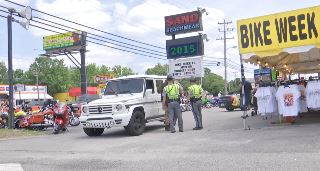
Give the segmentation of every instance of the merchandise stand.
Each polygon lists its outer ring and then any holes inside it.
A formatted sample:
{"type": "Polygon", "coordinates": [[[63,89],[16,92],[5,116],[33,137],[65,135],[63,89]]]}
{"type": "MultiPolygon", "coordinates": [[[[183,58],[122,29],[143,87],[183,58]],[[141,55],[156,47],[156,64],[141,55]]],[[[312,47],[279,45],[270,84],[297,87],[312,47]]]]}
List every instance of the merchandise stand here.
{"type": "MultiPolygon", "coordinates": [[[[243,62],[257,65],[263,67],[271,68],[279,72],[284,73],[283,77],[285,80],[293,74],[305,74],[320,73],[320,36],[317,34],[320,29],[320,5],[312,7],[290,11],[258,17],[243,19],[237,21],[238,43],[241,66],[242,88],[242,98],[245,98],[244,93],[244,77],[243,62]],[[279,19],[287,18],[300,15],[303,16],[307,16],[312,13],[314,17],[311,23],[310,21],[305,27],[298,27],[299,23],[298,21],[292,22],[295,27],[288,27],[289,32],[305,33],[305,37],[294,34],[295,39],[292,39],[289,34],[281,34],[277,28],[279,28],[279,19]],[[262,26],[265,29],[256,28],[252,26],[260,24],[267,24],[262,26]],[[306,30],[310,30],[307,33],[306,30]]],[[[242,115],[244,128],[246,131],[247,127],[246,119],[247,117],[247,111],[245,110],[242,115]]],[[[282,124],[283,120],[282,116],[279,113],[279,123],[282,124]]],[[[276,87],[280,86],[277,83],[276,87]]]]}

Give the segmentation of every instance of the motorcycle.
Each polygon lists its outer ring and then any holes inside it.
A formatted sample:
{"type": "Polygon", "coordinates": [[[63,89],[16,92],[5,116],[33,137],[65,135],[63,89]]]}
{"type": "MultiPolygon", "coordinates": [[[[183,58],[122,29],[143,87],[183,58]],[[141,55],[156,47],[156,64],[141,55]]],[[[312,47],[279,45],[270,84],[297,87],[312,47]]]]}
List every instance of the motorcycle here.
{"type": "Polygon", "coordinates": [[[67,105],[69,117],[69,124],[72,126],[78,126],[80,123],[79,117],[75,114],[72,106],[71,105],[67,105]]]}
{"type": "Polygon", "coordinates": [[[53,134],[57,134],[61,131],[66,131],[69,123],[69,109],[68,107],[63,105],[59,106],[56,104],[54,107],[54,113],[53,117],[54,119],[53,130],[53,134]]]}
{"type": "Polygon", "coordinates": [[[192,110],[191,103],[186,100],[188,99],[182,99],[180,105],[182,112],[189,111],[191,111],[192,110]]]}
{"type": "Polygon", "coordinates": [[[38,111],[28,111],[27,110],[26,115],[19,116],[17,117],[16,115],[16,120],[15,122],[16,128],[29,128],[37,130],[42,130],[45,128],[52,127],[53,125],[53,120],[52,122],[53,116],[53,110],[51,106],[44,106],[38,111]]]}

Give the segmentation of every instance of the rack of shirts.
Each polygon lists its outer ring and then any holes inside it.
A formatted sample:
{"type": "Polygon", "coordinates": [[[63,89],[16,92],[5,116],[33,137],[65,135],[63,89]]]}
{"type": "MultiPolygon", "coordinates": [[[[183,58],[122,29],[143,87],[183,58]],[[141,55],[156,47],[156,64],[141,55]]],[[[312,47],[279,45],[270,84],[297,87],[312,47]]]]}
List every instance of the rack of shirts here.
{"type": "Polygon", "coordinates": [[[285,116],[283,117],[290,116],[298,116],[298,113],[301,111],[300,106],[301,100],[300,102],[301,93],[299,89],[298,85],[291,85],[287,84],[279,87],[276,93],[276,98],[278,103],[279,113],[279,114],[285,116]]]}
{"type": "Polygon", "coordinates": [[[259,87],[256,92],[254,96],[257,98],[258,112],[259,113],[263,116],[270,114],[276,113],[278,112],[276,100],[276,91],[275,87],[268,86],[266,87],[259,87]]]}
{"type": "Polygon", "coordinates": [[[320,109],[320,81],[318,80],[314,81],[309,81],[306,88],[306,91],[305,91],[307,107],[312,109],[316,109],[316,110],[320,109]]]}

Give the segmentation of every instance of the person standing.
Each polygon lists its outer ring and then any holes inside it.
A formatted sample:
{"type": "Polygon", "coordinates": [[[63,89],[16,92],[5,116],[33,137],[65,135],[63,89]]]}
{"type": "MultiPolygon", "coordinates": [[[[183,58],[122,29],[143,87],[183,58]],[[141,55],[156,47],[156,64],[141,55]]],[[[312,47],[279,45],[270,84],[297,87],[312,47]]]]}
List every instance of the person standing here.
{"type": "Polygon", "coordinates": [[[178,84],[174,82],[173,76],[169,74],[167,77],[167,79],[168,85],[164,87],[163,94],[164,96],[162,101],[163,109],[164,111],[165,109],[165,99],[168,99],[168,111],[169,117],[170,129],[171,133],[175,133],[175,124],[176,120],[174,119],[175,117],[179,119],[178,120],[179,132],[183,132],[183,124],[182,113],[180,103],[180,96],[183,92],[182,87],[178,84]]]}
{"type": "Polygon", "coordinates": [[[165,113],[164,115],[164,119],[165,131],[170,131],[170,126],[168,125],[170,125],[168,113],[168,98],[165,98],[164,100],[164,95],[165,93],[163,91],[165,86],[169,85],[168,84],[167,80],[165,80],[165,81],[161,86],[160,93],[161,91],[161,100],[162,102],[165,101],[163,109],[165,113]]]}
{"type": "Polygon", "coordinates": [[[203,90],[200,85],[199,86],[196,82],[196,78],[192,76],[190,79],[190,84],[191,84],[188,88],[188,100],[189,98],[191,103],[192,109],[192,110],[196,124],[196,127],[192,129],[195,130],[199,130],[203,129],[202,120],[202,113],[201,109],[202,103],[201,97],[202,99],[203,90]]]}

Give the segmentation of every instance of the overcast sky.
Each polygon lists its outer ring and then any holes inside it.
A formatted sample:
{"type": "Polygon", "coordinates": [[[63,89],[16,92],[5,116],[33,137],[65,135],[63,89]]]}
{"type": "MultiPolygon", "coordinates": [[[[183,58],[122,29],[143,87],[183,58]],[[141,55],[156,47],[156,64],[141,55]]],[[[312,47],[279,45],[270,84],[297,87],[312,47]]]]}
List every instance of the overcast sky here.
{"type": "MultiPolygon", "coordinates": [[[[204,7],[209,12],[208,16],[203,16],[204,29],[203,33],[208,35],[210,41],[205,43],[205,56],[215,58],[203,58],[206,60],[218,60],[216,58],[223,58],[223,41],[215,40],[223,35],[217,30],[222,27],[217,24],[225,19],[233,23],[227,26],[231,28],[236,28],[236,20],[242,19],[308,7],[320,5],[319,0],[234,0],[137,0],[36,0],[11,0],[25,5],[29,5],[34,8],[102,30],[137,40],[165,48],[165,40],[171,38],[164,35],[164,16],[176,14],[195,10],[199,7],[204,7]]],[[[42,37],[53,33],[33,28],[26,30],[14,23],[13,28],[13,67],[26,70],[38,55],[44,53],[42,50],[42,37]]],[[[104,64],[109,66],[120,65],[131,67],[135,72],[144,73],[146,69],[153,66],[157,63],[165,63],[167,60],[159,60],[132,54],[88,43],[88,50],[86,62],[100,65],[104,64]]],[[[0,18],[0,60],[7,63],[7,31],[5,18],[0,18]]],[[[237,40],[236,29],[232,32],[228,33],[228,37],[235,37],[235,39],[227,41],[228,52],[227,57],[233,65],[238,66],[239,62],[238,49],[230,48],[237,45],[237,40]]],[[[132,42],[114,37],[74,25],[34,12],[33,15],[39,17],[49,20],[58,22],[78,29],[100,34],[106,37],[134,44],[132,42]]],[[[239,77],[240,69],[228,69],[228,79],[239,77]]],[[[223,75],[223,67],[211,66],[210,69],[217,74],[223,75]]],[[[0,4],[9,7],[21,8],[7,2],[0,0],[0,4]]],[[[165,52],[165,50],[154,48],[139,44],[135,44],[141,46],[155,50],[165,52]]],[[[58,57],[64,59],[67,65],[73,65],[66,57],[58,57]]],[[[246,73],[247,78],[253,77],[253,73],[246,73]]],[[[195,35],[198,33],[192,33],[184,36],[195,35]]],[[[0,15],[6,15],[6,14],[0,11],[0,15]]],[[[78,55],[75,56],[80,60],[78,55]]]]}

